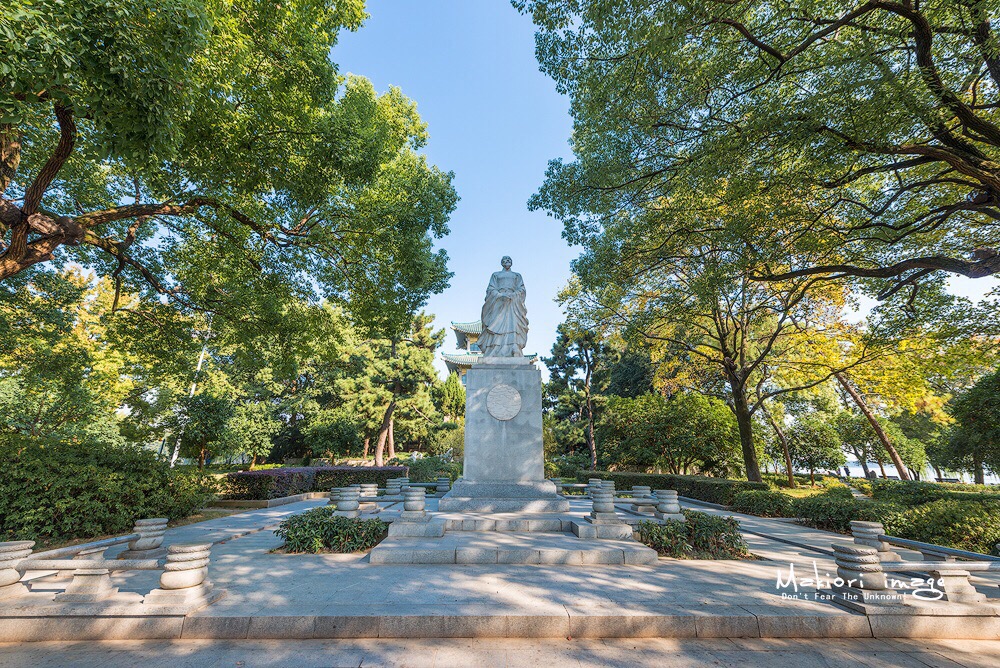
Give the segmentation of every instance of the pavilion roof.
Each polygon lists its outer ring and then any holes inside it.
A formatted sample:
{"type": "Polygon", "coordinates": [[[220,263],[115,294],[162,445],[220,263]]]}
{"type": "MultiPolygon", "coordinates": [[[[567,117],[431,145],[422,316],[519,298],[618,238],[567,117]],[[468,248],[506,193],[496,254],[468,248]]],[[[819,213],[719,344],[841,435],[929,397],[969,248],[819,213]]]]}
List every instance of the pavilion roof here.
{"type": "Polygon", "coordinates": [[[458,322],[452,321],[451,325],[454,330],[469,334],[475,334],[477,335],[482,333],[482,321],[480,320],[469,322],[458,322]]]}

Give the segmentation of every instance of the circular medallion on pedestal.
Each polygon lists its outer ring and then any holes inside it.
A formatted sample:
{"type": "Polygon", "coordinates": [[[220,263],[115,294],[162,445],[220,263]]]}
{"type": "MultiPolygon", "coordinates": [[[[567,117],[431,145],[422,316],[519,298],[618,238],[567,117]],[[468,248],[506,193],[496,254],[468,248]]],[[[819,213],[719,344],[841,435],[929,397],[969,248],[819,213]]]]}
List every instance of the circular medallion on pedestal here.
{"type": "Polygon", "coordinates": [[[521,396],[517,389],[509,385],[500,383],[492,388],[488,393],[486,403],[488,412],[495,418],[502,421],[507,421],[512,419],[520,412],[521,406],[521,396]]]}

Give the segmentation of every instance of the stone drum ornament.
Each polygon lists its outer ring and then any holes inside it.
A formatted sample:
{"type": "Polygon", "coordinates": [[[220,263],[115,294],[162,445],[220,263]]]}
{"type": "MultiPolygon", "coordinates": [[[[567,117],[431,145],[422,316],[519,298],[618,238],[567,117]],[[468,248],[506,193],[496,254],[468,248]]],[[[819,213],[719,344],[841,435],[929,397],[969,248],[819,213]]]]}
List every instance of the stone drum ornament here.
{"type": "Polygon", "coordinates": [[[487,410],[496,420],[506,421],[510,420],[517,416],[521,408],[521,396],[517,389],[509,385],[501,383],[493,387],[487,395],[487,410]]]}

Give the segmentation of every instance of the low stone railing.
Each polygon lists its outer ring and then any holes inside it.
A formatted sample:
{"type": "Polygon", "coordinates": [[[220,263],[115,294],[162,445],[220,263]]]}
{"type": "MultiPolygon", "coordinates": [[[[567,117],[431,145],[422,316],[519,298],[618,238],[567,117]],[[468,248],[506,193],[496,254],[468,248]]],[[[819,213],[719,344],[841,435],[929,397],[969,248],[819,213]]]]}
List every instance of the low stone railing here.
{"type": "Polygon", "coordinates": [[[897,590],[908,589],[922,592],[920,598],[972,604],[986,603],[987,597],[976,590],[970,581],[971,573],[1000,572],[1000,558],[886,535],[882,523],[853,521],[851,525],[855,546],[833,545],[838,577],[845,583],[835,590],[863,603],[873,601],[883,605],[902,602],[902,597],[897,590]],[[893,546],[921,552],[922,561],[905,561],[899,554],[892,550],[893,546]],[[930,582],[919,577],[907,579],[892,577],[891,573],[901,576],[930,574],[930,582]]]}
{"type": "Polygon", "coordinates": [[[55,571],[71,577],[64,590],[54,595],[53,601],[67,603],[92,603],[107,600],[119,592],[110,579],[114,571],[162,570],[159,587],[143,597],[143,605],[172,605],[208,602],[211,585],[206,581],[212,543],[178,544],[162,547],[167,520],[163,518],[137,521],[132,534],[40,552],[33,553],[34,541],[0,542],[0,600],[26,596],[31,592],[22,582],[23,575],[30,571],[55,571]],[[127,543],[128,549],[114,559],[91,555],[104,552],[110,547],[127,543]]]}

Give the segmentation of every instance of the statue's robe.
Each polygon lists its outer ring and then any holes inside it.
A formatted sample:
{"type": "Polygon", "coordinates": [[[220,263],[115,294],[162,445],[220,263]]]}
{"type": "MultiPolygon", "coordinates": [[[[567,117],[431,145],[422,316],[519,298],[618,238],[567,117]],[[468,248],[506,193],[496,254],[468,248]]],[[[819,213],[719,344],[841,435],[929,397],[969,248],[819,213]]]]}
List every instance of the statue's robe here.
{"type": "Polygon", "coordinates": [[[481,315],[483,330],[479,338],[479,344],[484,356],[491,357],[518,357],[523,355],[523,349],[526,344],[528,325],[525,302],[526,291],[521,274],[508,270],[494,272],[491,277],[481,315]]]}

